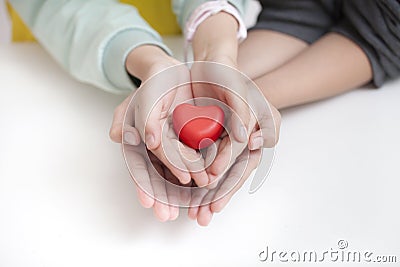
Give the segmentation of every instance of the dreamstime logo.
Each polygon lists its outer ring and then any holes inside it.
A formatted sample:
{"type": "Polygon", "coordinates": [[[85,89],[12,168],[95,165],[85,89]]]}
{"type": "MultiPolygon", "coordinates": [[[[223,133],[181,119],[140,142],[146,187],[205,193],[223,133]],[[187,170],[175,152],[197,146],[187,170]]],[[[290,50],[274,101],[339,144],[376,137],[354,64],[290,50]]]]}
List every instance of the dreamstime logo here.
{"type": "Polygon", "coordinates": [[[154,127],[156,121],[160,126],[161,144],[157,149],[149,151],[143,143],[137,146],[123,143],[123,152],[127,166],[133,179],[136,183],[145,193],[161,202],[171,205],[183,207],[189,207],[209,204],[222,198],[235,188],[245,175],[250,176],[249,170],[257,167],[251,183],[249,192],[254,193],[259,189],[265,180],[271,168],[275,152],[274,148],[264,149],[257,153],[249,151],[247,142],[240,142],[237,137],[239,133],[249,138],[254,128],[257,138],[265,143],[276,144],[277,137],[275,121],[270,107],[264,96],[255,84],[247,76],[233,68],[225,65],[211,62],[194,62],[174,66],[161,71],[143,83],[139,89],[133,94],[125,114],[123,130],[136,128],[144,141],[148,127],[154,127]],[[181,104],[188,104],[205,109],[209,106],[217,106],[224,111],[223,134],[212,145],[204,149],[193,149],[185,145],[176,134],[172,120],[174,108],[181,104]],[[218,174],[205,185],[197,186],[197,182],[204,183],[204,174],[208,172],[208,168],[217,165],[218,174]],[[192,184],[181,184],[180,176],[192,178],[192,184]],[[190,203],[183,196],[192,196],[190,203]]]}
{"type": "Polygon", "coordinates": [[[338,243],[338,248],[344,250],[342,249],[346,249],[348,246],[348,242],[345,240],[339,240],[338,243]]]}
{"type": "Polygon", "coordinates": [[[322,252],[318,252],[311,250],[302,251],[294,250],[289,251],[285,250],[272,250],[268,246],[258,254],[258,259],[262,262],[299,263],[316,263],[329,262],[352,263],[397,263],[397,256],[393,255],[379,255],[368,250],[363,251],[357,250],[352,250],[348,249],[349,245],[347,240],[342,239],[337,242],[337,248],[331,248],[322,252]]]}

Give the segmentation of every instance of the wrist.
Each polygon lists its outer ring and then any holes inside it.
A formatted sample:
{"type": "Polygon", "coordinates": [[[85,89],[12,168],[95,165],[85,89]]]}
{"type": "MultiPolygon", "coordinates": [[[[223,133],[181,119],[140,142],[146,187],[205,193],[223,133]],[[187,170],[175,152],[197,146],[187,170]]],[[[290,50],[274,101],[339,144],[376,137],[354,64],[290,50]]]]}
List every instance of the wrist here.
{"type": "Polygon", "coordinates": [[[159,47],[155,45],[142,45],[134,49],[128,54],[127,59],[125,65],[126,70],[132,75],[137,78],[143,81],[147,80],[150,76],[159,71],[165,68],[175,65],[179,62],[167,54],[164,50],[159,47]]]}
{"type": "Polygon", "coordinates": [[[237,38],[238,22],[233,16],[225,12],[221,12],[212,16],[211,16],[201,23],[197,29],[193,39],[193,47],[194,59],[197,61],[214,61],[222,63],[234,62],[235,66],[237,60],[238,42],[237,38]]]}
{"type": "Polygon", "coordinates": [[[214,62],[223,64],[234,68],[238,68],[238,66],[237,61],[235,56],[219,53],[220,54],[212,53],[210,54],[208,54],[201,58],[195,58],[195,61],[199,61],[214,62]]]}

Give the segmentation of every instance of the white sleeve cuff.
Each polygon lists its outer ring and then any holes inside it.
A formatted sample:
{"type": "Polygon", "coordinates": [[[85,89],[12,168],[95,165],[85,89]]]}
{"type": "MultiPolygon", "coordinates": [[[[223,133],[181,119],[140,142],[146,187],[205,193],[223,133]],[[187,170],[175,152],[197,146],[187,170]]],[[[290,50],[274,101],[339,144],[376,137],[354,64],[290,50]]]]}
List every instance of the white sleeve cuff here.
{"type": "Polygon", "coordinates": [[[218,0],[216,1],[209,1],[201,5],[197,8],[195,10],[190,17],[186,25],[184,33],[187,42],[191,42],[193,38],[196,31],[197,27],[209,17],[223,11],[232,15],[238,21],[239,27],[237,34],[237,37],[240,43],[242,41],[247,37],[247,30],[245,24],[238,11],[235,7],[228,3],[228,1],[222,0],[218,0]]]}

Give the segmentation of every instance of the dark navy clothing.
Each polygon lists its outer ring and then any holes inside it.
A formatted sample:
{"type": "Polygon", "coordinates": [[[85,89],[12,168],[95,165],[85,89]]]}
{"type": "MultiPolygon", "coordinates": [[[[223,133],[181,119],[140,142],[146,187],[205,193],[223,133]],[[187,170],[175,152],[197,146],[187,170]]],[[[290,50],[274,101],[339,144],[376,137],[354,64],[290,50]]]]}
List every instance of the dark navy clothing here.
{"type": "Polygon", "coordinates": [[[278,0],[260,0],[262,7],[257,23],[252,29],[268,29],[288,34],[303,40],[308,43],[312,43],[328,32],[335,32],[343,35],[352,40],[360,46],[367,55],[372,67],[374,75],[373,80],[374,84],[379,87],[383,84],[385,80],[400,76],[400,0],[278,0]]]}

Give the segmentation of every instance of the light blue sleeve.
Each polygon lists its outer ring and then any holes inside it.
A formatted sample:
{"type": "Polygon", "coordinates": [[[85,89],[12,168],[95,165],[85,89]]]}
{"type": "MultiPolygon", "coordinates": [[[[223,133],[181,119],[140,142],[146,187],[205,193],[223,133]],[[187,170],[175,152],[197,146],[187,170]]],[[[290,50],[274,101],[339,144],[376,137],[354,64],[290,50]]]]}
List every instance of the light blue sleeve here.
{"type": "Polygon", "coordinates": [[[170,50],[163,44],[160,35],[149,26],[140,16],[138,12],[134,7],[111,0],[28,0],[10,0],[11,4],[32,31],[38,41],[71,75],[80,81],[94,85],[107,91],[116,93],[129,92],[135,88],[128,75],[125,68],[125,61],[129,52],[136,47],[143,44],[153,44],[160,47],[170,54],[170,50]]]}
{"type": "MultiPolygon", "coordinates": [[[[205,3],[211,1],[220,1],[218,0],[173,0],[173,9],[176,15],[177,15],[177,19],[180,26],[184,29],[186,23],[195,9],[205,3]]],[[[244,15],[247,7],[250,0],[230,0],[226,1],[228,2],[234,6],[239,12],[242,16],[244,15]]]]}

